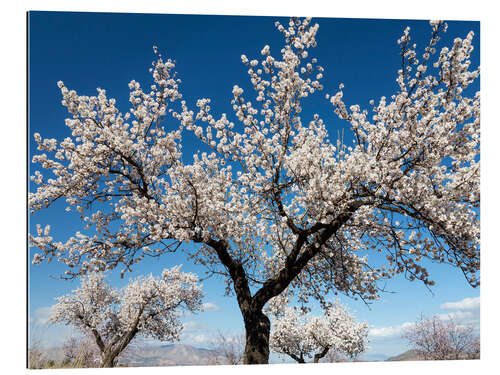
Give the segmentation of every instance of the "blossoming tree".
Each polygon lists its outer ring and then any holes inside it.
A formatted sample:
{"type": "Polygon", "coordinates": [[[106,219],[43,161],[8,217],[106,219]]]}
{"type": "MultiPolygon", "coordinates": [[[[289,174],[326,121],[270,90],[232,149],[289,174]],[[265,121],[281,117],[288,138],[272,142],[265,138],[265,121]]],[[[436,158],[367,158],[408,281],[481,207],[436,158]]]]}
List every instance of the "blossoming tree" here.
{"type": "Polygon", "coordinates": [[[368,324],[356,322],[354,316],[349,313],[346,308],[337,301],[326,312],[324,316],[320,317],[316,316],[312,317],[298,308],[288,306],[279,310],[279,314],[273,324],[270,336],[270,348],[277,353],[288,355],[299,363],[306,363],[306,357],[313,357],[314,363],[318,363],[320,359],[326,356],[330,350],[351,358],[354,358],[366,350],[366,344],[368,333],[368,324]]]}
{"type": "Polygon", "coordinates": [[[472,325],[464,324],[459,324],[454,317],[450,316],[443,320],[438,316],[427,317],[421,316],[417,322],[403,331],[402,338],[406,339],[410,346],[415,349],[420,359],[425,360],[445,360],[476,359],[480,359],[480,339],[472,325]]]}
{"type": "Polygon", "coordinates": [[[247,100],[241,87],[233,86],[234,122],[228,115],[212,116],[210,99],[199,99],[196,111],[189,109],[182,97],[172,61],[158,56],[151,69],[154,82],[147,90],[134,81],[129,83],[131,109],[123,115],[102,88],[96,96],[81,96],[59,81],[64,103],[72,117],[65,121],[73,135],[60,142],[34,134],[40,153],[32,159],[50,174],[35,171],[32,179],[39,187],[28,196],[32,213],[50,206],[57,200],[66,199],[68,211],[75,210],[81,214],[82,229],[64,242],[53,239],[48,226],[29,236],[31,244],[41,250],[33,259],[34,264],[54,257],[69,266],[66,278],[91,271],[120,267],[124,273],[146,256],[156,256],[176,250],[182,243],[195,243],[188,250],[193,261],[207,266],[209,272],[225,275],[227,290],[235,293],[246,329],[245,363],[268,363],[270,322],[263,309],[270,299],[289,289],[302,303],[313,297],[322,303],[331,290],[370,301],[378,298],[378,281],[403,273],[411,280],[418,279],[428,285],[434,284],[422,260],[426,258],[458,267],[472,286],[480,285],[476,275],[479,269],[479,94],[466,89],[479,75],[478,70],[470,70],[471,34],[439,52],[434,64],[430,64],[440,33],[446,30],[444,22],[431,22],[432,36],[420,60],[406,29],[400,41],[402,66],[397,75],[399,90],[391,99],[381,98],[370,117],[356,105],[346,108],[341,91],[331,97],[336,114],[350,123],[356,142],[351,148],[331,141],[324,121],[317,115],[306,123],[300,116],[303,100],[322,89],[323,69],[310,54],[319,26],[308,19],[291,19],[289,25],[276,24],[284,39],[284,46],[274,58],[268,45],[262,48],[260,60],[243,57],[256,98],[247,100]],[[183,135],[186,131],[198,136],[200,152],[183,155],[183,135]],[[385,252],[384,264],[368,261],[369,252],[385,252]],[[95,211],[86,214],[91,204],[95,211]]]}
{"type": "Polygon", "coordinates": [[[76,327],[88,336],[92,337],[100,351],[102,367],[114,367],[117,358],[135,337],[148,336],[164,341],[178,340],[182,325],[178,319],[180,309],[191,311],[201,310],[202,291],[195,274],[180,272],[180,266],[163,270],[161,278],[151,276],[137,278],[120,290],[115,289],[106,283],[103,273],[91,273],[82,278],[81,286],[70,294],[58,298],[50,319],[51,323],[62,323],[76,327]]]}
{"type": "Polygon", "coordinates": [[[64,366],[69,365],[80,368],[98,367],[101,363],[101,354],[99,349],[94,340],[89,335],[73,334],[66,338],[62,345],[62,350],[64,357],[60,364],[64,366]]]}

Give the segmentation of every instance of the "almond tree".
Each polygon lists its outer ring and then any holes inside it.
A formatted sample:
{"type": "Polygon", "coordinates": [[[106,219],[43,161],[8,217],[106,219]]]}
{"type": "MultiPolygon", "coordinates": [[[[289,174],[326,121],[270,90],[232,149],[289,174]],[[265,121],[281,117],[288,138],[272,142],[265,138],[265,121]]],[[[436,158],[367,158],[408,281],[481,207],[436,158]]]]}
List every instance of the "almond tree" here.
{"type": "Polygon", "coordinates": [[[63,342],[62,349],[64,358],[61,364],[63,366],[71,365],[73,367],[98,367],[101,362],[100,351],[92,337],[88,335],[71,335],[63,342]]]}
{"type": "Polygon", "coordinates": [[[40,186],[28,198],[32,213],[50,206],[59,199],[67,200],[67,211],[75,210],[81,214],[82,230],[63,242],[51,238],[49,225],[29,237],[31,244],[41,251],[32,259],[35,264],[54,257],[69,266],[65,277],[120,267],[124,273],[146,256],[157,256],[177,250],[181,244],[195,244],[187,249],[194,262],[206,265],[210,274],[225,275],[226,291],[235,293],[246,330],[245,363],[268,363],[270,322],[263,309],[270,299],[289,289],[302,303],[313,297],[323,304],[330,291],[361,298],[367,303],[378,298],[379,281],[403,273],[409,280],[420,280],[428,286],[434,283],[421,260],[428,259],[458,267],[472,286],[479,286],[479,112],[479,94],[466,89],[479,75],[479,70],[470,70],[472,32],[464,39],[457,38],[450,49],[444,47],[431,64],[440,33],[446,30],[445,22],[431,21],[431,38],[420,59],[406,29],[400,41],[402,66],[397,75],[399,91],[389,99],[382,97],[370,116],[357,105],[345,107],[341,91],[331,97],[336,114],[349,123],[356,142],[351,148],[329,139],[327,127],[318,114],[305,123],[300,116],[303,100],[322,89],[323,69],[310,54],[319,26],[308,19],[291,19],[288,25],[275,24],[284,38],[284,46],[274,58],[268,45],[262,48],[260,61],[242,55],[256,99],[247,99],[239,86],[233,86],[234,122],[228,115],[212,116],[210,99],[198,99],[196,113],[181,98],[173,61],[158,56],[151,69],[154,83],[144,90],[136,80],[129,83],[131,109],[123,115],[102,88],[96,96],[81,96],[59,81],[64,103],[71,116],[65,122],[73,134],[61,142],[33,135],[42,153],[33,157],[50,175],[35,171],[32,180],[40,186]],[[183,155],[183,132],[193,132],[199,139],[199,153],[183,155]],[[369,253],[385,252],[386,264],[368,262],[369,253]],[[94,212],[86,214],[91,204],[94,212]]]}
{"type": "Polygon", "coordinates": [[[243,363],[245,343],[245,334],[225,334],[219,331],[216,336],[212,341],[211,346],[217,355],[209,361],[209,364],[217,365],[221,364],[238,365],[243,363]]]}
{"type": "Polygon", "coordinates": [[[445,320],[441,319],[437,316],[427,317],[421,316],[419,320],[413,325],[405,329],[402,336],[417,352],[420,359],[427,360],[447,360],[470,359],[480,359],[480,342],[479,337],[475,332],[474,326],[469,325],[461,325],[451,316],[445,320]]]}
{"type": "Polygon", "coordinates": [[[313,357],[313,362],[317,363],[331,351],[342,354],[353,359],[366,350],[366,345],[368,333],[368,324],[356,322],[354,318],[341,303],[337,301],[328,308],[324,316],[310,316],[299,308],[287,306],[278,310],[279,314],[274,322],[270,337],[270,348],[277,353],[288,355],[299,363],[306,363],[307,358],[313,357]]]}
{"type": "Polygon", "coordinates": [[[82,278],[81,286],[70,294],[58,298],[50,319],[51,323],[62,323],[73,326],[92,338],[99,349],[101,357],[101,367],[114,367],[117,358],[131,342],[138,336],[148,336],[163,341],[178,340],[182,325],[178,319],[179,310],[197,311],[201,309],[201,288],[197,283],[197,277],[193,274],[180,272],[180,267],[173,267],[162,272],[161,278],[150,277],[140,277],[132,281],[121,290],[117,290],[106,283],[102,273],[90,273],[82,278]]]}

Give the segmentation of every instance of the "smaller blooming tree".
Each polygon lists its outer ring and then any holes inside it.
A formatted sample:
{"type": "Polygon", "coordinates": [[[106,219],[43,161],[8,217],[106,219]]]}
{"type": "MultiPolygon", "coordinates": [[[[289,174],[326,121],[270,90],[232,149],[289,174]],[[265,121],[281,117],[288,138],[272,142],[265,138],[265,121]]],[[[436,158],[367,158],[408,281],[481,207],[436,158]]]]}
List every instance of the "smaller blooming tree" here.
{"type": "Polygon", "coordinates": [[[407,328],[403,333],[402,337],[407,340],[416,351],[420,359],[425,360],[447,360],[470,359],[480,359],[480,340],[473,326],[458,324],[453,317],[443,320],[437,316],[427,317],[421,316],[419,320],[413,325],[407,328]]]}
{"type": "Polygon", "coordinates": [[[276,317],[270,337],[270,346],[275,352],[289,356],[299,363],[306,363],[306,358],[313,358],[314,363],[317,363],[330,352],[336,352],[351,358],[354,358],[366,350],[368,327],[366,323],[355,322],[354,316],[350,314],[346,308],[337,301],[329,307],[322,317],[311,317],[304,311],[295,307],[286,307],[276,315],[277,310],[272,312],[276,317]]]}
{"type": "Polygon", "coordinates": [[[232,335],[230,334],[225,334],[219,331],[211,344],[212,348],[221,356],[216,356],[209,361],[209,364],[214,365],[226,364],[231,365],[238,365],[243,364],[244,359],[245,339],[245,334],[241,333],[232,335]]]}
{"type": "Polygon", "coordinates": [[[92,273],[83,277],[80,288],[67,295],[58,298],[50,319],[51,323],[61,323],[72,325],[93,338],[100,352],[101,358],[101,367],[114,367],[119,355],[137,336],[150,337],[163,341],[169,341],[178,340],[182,325],[178,318],[180,309],[184,309],[193,312],[201,309],[202,290],[197,278],[194,274],[180,272],[180,265],[169,269],[164,269],[160,277],[138,277],[120,290],[112,287],[107,283],[102,273],[92,273]]]}
{"type": "Polygon", "coordinates": [[[98,367],[101,361],[100,356],[100,351],[95,342],[89,335],[71,335],[63,342],[62,349],[64,357],[61,363],[62,367],[83,367],[85,368],[98,367]]]}

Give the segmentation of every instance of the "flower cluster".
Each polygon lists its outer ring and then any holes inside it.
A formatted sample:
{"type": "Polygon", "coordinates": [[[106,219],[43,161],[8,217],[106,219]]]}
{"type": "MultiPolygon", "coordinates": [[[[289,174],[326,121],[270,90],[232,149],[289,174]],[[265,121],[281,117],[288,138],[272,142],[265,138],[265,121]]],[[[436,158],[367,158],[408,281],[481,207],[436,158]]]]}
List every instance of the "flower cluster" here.
{"type": "Polygon", "coordinates": [[[436,61],[430,66],[430,57],[436,53],[435,46],[439,39],[439,33],[446,31],[447,25],[441,21],[431,21],[432,31],[431,39],[419,61],[415,45],[410,44],[409,27],[399,41],[403,65],[398,72],[397,81],[400,91],[389,99],[382,97],[372,109],[373,113],[371,117],[357,105],[351,105],[348,111],[342,99],[342,89],[330,99],[338,116],[350,122],[357,143],[345,158],[345,172],[350,175],[350,188],[373,202],[360,216],[359,211],[353,217],[353,232],[363,232],[362,236],[355,234],[368,247],[387,249],[388,268],[382,271],[384,277],[405,271],[411,280],[419,279],[430,285],[434,283],[419,262],[424,257],[437,261],[450,263],[461,269],[471,285],[480,285],[476,273],[479,269],[479,236],[480,170],[479,153],[480,119],[480,94],[466,90],[479,75],[479,69],[470,71],[473,33],[469,33],[465,39],[456,38],[452,48],[443,47],[436,61]]]}

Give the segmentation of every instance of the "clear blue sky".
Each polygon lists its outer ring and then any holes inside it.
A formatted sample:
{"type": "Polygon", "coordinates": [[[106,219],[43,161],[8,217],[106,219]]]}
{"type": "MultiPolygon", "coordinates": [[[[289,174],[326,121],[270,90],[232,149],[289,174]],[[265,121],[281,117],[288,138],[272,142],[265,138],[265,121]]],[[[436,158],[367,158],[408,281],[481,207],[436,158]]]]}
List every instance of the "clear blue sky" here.
{"type": "MultiPolygon", "coordinates": [[[[149,69],[153,57],[152,46],[156,44],[164,56],[177,61],[176,69],[182,81],[181,89],[191,108],[197,98],[210,97],[214,113],[231,113],[231,91],[234,84],[249,89],[246,69],[239,57],[244,53],[250,58],[258,58],[263,45],[269,44],[275,55],[281,45],[281,34],[273,27],[276,20],[286,23],[287,18],[228,16],[31,12],[29,18],[29,133],[30,159],[34,149],[32,134],[38,132],[44,137],[54,137],[61,140],[69,134],[64,125],[66,114],[56,82],[60,80],[80,94],[95,95],[97,87],[106,89],[109,97],[115,97],[122,112],[128,109],[128,82],[133,79],[146,85],[149,81],[149,69]]],[[[337,119],[324,95],[334,93],[341,82],[345,84],[344,99],[346,103],[368,107],[369,100],[392,95],[396,88],[395,78],[401,62],[397,42],[406,26],[410,26],[412,38],[421,48],[429,38],[430,28],[427,21],[316,18],[312,21],[319,23],[318,46],[311,51],[325,69],[323,83],[325,90],[304,101],[303,120],[310,118],[317,112],[328,125],[332,139],[336,139],[337,131],[347,125],[337,119]]],[[[406,351],[404,344],[398,337],[398,326],[415,320],[421,313],[427,314],[456,312],[477,325],[479,321],[479,310],[471,308],[448,310],[441,308],[442,304],[479,296],[479,290],[469,287],[459,270],[443,265],[431,265],[430,270],[436,284],[431,293],[421,284],[399,278],[389,281],[386,288],[396,293],[383,294],[380,301],[368,308],[362,303],[342,298],[356,313],[357,318],[374,326],[371,347],[364,358],[378,359],[406,351]]],[[[243,323],[234,297],[225,297],[222,279],[209,279],[204,282],[205,300],[218,307],[195,316],[187,316],[185,342],[204,346],[202,334],[208,336],[216,330],[243,332],[243,323]]],[[[48,275],[59,275],[66,269],[54,261],[29,267],[29,313],[33,321],[42,321],[55,298],[76,288],[78,283],[53,279],[48,275]]],[[[63,205],[56,205],[52,208],[29,217],[29,227],[33,232],[36,223],[51,224],[51,233],[56,239],[64,240],[78,230],[78,220],[62,211],[63,205]]],[[[182,263],[183,269],[204,276],[204,268],[193,266],[180,254],[143,261],[131,276],[147,273],[159,274],[163,268],[182,263]]],[[[465,37],[470,29],[475,31],[473,65],[479,65],[479,22],[465,22],[451,21],[440,45],[449,45],[455,37],[465,37]]],[[[61,337],[62,328],[43,328],[43,334],[52,345],[61,337]]],[[[110,278],[118,287],[124,283],[114,273],[110,278]]]]}

